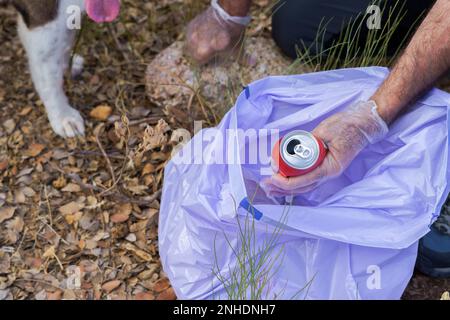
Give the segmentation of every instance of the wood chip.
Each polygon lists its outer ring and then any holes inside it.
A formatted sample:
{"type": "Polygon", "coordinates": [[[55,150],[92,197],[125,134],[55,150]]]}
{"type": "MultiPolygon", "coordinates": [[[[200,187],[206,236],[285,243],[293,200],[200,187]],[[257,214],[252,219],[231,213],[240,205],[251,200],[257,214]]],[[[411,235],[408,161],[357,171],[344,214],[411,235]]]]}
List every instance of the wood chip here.
{"type": "Polygon", "coordinates": [[[29,146],[29,147],[25,152],[25,156],[31,157],[35,157],[39,155],[45,148],[45,145],[41,144],[34,143],[29,146]]]}
{"type": "Polygon", "coordinates": [[[110,220],[114,223],[122,223],[128,220],[131,214],[132,210],[132,205],[129,203],[124,203],[126,204],[121,204],[117,209],[115,213],[110,217],[110,220]]]}
{"type": "Polygon", "coordinates": [[[112,109],[110,106],[106,105],[100,105],[91,110],[90,115],[93,118],[100,121],[104,121],[108,119],[108,118],[112,113],[112,109]]]}
{"type": "Polygon", "coordinates": [[[59,208],[59,212],[64,215],[67,215],[76,213],[80,211],[84,208],[84,205],[81,204],[77,202],[71,202],[59,208]]]}
{"type": "Polygon", "coordinates": [[[76,193],[81,191],[81,187],[77,184],[71,183],[67,184],[62,190],[64,192],[76,193]]]}
{"type": "Polygon", "coordinates": [[[17,208],[11,207],[3,207],[5,208],[0,208],[0,223],[13,217],[14,213],[16,209],[17,208]]]}
{"type": "Polygon", "coordinates": [[[159,280],[154,284],[153,289],[155,292],[159,293],[165,290],[170,287],[170,283],[168,279],[164,278],[159,280]]]}
{"type": "Polygon", "coordinates": [[[109,293],[116,289],[121,285],[121,281],[119,280],[114,280],[107,282],[102,285],[102,289],[107,293],[109,293]]]}
{"type": "Polygon", "coordinates": [[[167,300],[172,301],[177,299],[177,297],[173,288],[171,287],[162,292],[160,294],[157,298],[156,300],[167,300]]]}
{"type": "Polygon", "coordinates": [[[137,294],[136,293],[135,300],[141,301],[146,300],[155,300],[155,296],[151,293],[147,292],[141,292],[137,294]]]}
{"type": "Polygon", "coordinates": [[[121,247],[131,252],[138,257],[143,260],[147,262],[153,261],[152,260],[152,256],[148,253],[138,248],[134,245],[131,243],[123,243],[121,247]]]}

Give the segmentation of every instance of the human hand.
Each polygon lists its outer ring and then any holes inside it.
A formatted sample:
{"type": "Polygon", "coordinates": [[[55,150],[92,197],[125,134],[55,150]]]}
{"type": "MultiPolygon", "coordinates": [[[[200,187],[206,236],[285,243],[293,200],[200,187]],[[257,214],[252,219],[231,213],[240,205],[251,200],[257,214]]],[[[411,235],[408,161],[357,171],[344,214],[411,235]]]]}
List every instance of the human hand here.
{"type": "Polygon", "coordinates": [[[189,56],[197,62],[201,64],[205,64],[215,57],[221,55],[230,54],[237,48],[247,25],[250,21],[250,17],[232,17],[223,9],[219,5],[217,0],[213,0],[210,7],[190,22],[187,28],[186,50],[189,56]]]}
{"type": "MultiPolygon", "coordinates": [[[[360,101],[343,111],[333,115],[322,122],[312,131],[313,135],[322,140],[328,146],[328,152],[322,164],[317,168],[311,172],[301,176],[287,178],[277,173],[262,182],[262,187],[269,195],[278,196],[294,195],[310,191],[331,178],[339,176],[348,166],[352,161],[368,144],[372,144],[377,142],[384,138],[388,132],[388,127],[384,120],[380,117],[377,111],[377,104],[373,101],[360,101]]],[[[277,172],[277,168],[273,168],[277,172]]]]}

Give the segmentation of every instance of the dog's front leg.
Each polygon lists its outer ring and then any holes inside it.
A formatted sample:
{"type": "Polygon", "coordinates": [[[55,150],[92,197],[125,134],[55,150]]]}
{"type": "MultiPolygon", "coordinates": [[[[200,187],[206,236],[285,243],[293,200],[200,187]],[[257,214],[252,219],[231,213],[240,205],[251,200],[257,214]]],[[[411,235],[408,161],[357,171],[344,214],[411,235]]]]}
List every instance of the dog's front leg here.
{"type": "Polygon", "coordinates": [[[20,16],[18,25],[19,34],[28,56],[32,78],[36,89],[45,106],[51,126],[56,133],[63,137],[72,137],[84,134],[84,122],[79,112],[71,107],[66,96],[63,88],[64,72],[67,67],[74,38],[74,31],[67,28],[65,8],[67,0],[60,1],[57,18],[41,26],[33,28],[29,28],[20,16]]]}

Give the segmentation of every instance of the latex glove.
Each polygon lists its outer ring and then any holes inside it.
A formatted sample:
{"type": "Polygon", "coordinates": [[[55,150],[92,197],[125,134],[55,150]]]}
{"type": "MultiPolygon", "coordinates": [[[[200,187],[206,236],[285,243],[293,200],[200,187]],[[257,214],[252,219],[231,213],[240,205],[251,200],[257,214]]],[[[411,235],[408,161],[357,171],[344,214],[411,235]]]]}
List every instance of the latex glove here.
{"type": "Polygon", "coordinates": [[[240,41],[246,26],[250,21],[250,17],[232,17],[222,9],[216,0],[213,0],[210,7],[190,22],[187,28],[186,51],[195,61],[201,64],[207,63],[213,58],[219,55],[229,54],[238,49],[240,41]]]}
{"type": "MultiPolygon", "coordinates": [[[[356,156],[369,144],[375,143],[383,139],[388,132],[388,127],[384,120],[380,117],[377,111],[377,104],[373,101],[360,101],[343,111],[333,115],[322,122],[313,130],[313,134],[324,141],[328,148],[328,152],[322,164],[315,170],[307,174],[296,177],[286,178],[277,173],[262,182],[263,189],[271,196],[277,196],[294,195],[310,191],[331,178],[339,176],[349,165],[356,156]]],[[[274,168],[277,172],[278,168],[274,168]]]]}

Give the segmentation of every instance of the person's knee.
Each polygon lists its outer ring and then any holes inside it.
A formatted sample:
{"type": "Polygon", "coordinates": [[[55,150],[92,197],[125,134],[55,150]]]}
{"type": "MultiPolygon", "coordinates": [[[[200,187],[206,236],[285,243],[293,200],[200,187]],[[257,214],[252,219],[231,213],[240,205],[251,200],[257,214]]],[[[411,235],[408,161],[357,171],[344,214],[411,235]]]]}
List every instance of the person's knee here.
{"type": "Polygon", "coordinates": [[[300,42],[306,40],[307,36],[305,33],[306,29],[302,27],[303,20],[301,16],[301,5],[302,1],[283,1],[274,8],[274,11],[272,17],[272,36],[277,46],[281,49],[283,53],[292,58],[296,58],[297,56],[296,47],[298,47],[300,42]]]}
{"type": "Polygon", "coordinates": [[[325,42],[321,45],[326,45],[329,39],[335,34],[339,33],[342,23],[341,18],[338,13],[334,11],[333,7],[317,0],[286,0],[280,2],[274,9],[272,17],[272,35],[275,42],[285,54],[292,58],[297,58],[298,50],[308,49],[310,54],[321,54],[316,49],[315,43],[317,39],[318,33],[323,32],[320,38],[325,42]]]}
{"type": "Polygon", "coordinates": [[[329,1],[311,0],[285,0],[280,2],[274,9],[272,17],[272,34],[275,41],[284,53],[293,58],[297,57],[297,47],[301,50],[308,49],[309,53],[313,55],[322,54],[326,49],[332,45],[334,39],[338,37],[346,23],[347,23],[365,11],[370,0],[341,0],[331,3],[329,1]]]}
{"type": "MultiPolygon", "coordinates": [[[[366,0],[337,0],[334,2],[315,0],[282,0],[275,6],[272,17],[272,32],[273,38],[276,43],[285,54],[293,58],[297,57],[297,47],[301,50],[307,48],[310,54],[314,56],[322,53],[332,46],[334,40],[338,39],[340,34],[348,26],[346,25],[355,19],[362,19],[372,1],[366,0]],[[318,47],[323,52],[318,52],[318,47]],[[319,39],[320,43],[316,43],[319,39]]],[[[391,12],[392,8],[396,8],[395,14],[399,16],[404,16],[394,35],[390,45],[395,49],[401,44],[408,33],[412,25],[417,22],[417,17],[422,15],[424,11],[431,6],[433,0],[425,0],[419,3],[415,1],[409,0],[405,2],[405,6],[396,6],[396,1],[392,0],[385,0],[385,8],[386,12],[391,12]]],[[[360,45],[364,45],[367,30],[363,29],[359,38],[361,42],[360,45]]]]}

